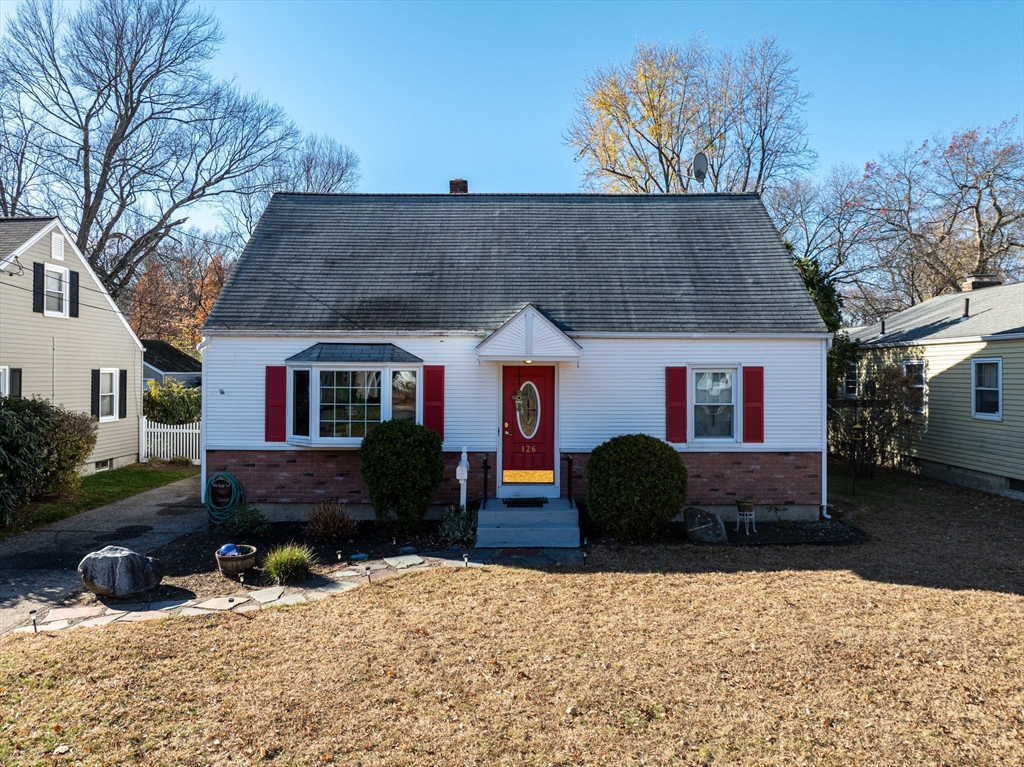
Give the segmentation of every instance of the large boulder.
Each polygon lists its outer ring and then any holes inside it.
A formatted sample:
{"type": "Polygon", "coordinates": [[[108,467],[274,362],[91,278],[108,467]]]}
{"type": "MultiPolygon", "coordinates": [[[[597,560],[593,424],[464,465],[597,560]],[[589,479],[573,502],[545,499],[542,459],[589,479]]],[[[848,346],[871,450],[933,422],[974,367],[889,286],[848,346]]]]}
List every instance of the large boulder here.
{"type": "Polygon", "coordinates": [[[144,556],[126,548],[114,546],[107,546],[101,550],[87,554],[77,568],[86,588],[98,595],[119,598],[142,594],[157,587],[165,574],[159,560],[144,556]]]}
{"type": "Polygon", "coordinates": [[[727,537],[724,523],[719,516],[704,509],[693,507],[686,507],[684,511],[684,521],[687,537],[695,543],[708,544],[723,544],[727,542],[727,537]]]}

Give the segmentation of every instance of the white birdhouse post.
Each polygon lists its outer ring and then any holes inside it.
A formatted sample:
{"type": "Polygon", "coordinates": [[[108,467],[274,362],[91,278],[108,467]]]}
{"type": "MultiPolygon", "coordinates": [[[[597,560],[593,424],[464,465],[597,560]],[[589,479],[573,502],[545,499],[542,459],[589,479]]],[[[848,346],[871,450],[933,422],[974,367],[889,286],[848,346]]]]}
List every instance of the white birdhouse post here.
{"type": "Polygon", "coordinates": [[[463,447],[460,461],[456,470],[456,477],[460,484],[460,504],[464,510],[467,504],[467,485],[469,466],[466,447],[463,447]]]}

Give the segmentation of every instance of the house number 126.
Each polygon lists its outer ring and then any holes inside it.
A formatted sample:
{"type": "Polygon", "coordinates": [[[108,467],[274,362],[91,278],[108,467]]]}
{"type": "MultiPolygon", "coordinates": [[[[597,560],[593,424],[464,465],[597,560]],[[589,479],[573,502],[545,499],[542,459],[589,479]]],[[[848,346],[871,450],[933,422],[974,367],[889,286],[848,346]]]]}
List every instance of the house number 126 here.
{"type": "Polygon", "coordinates": [[[536,446],[523,445],[522,448],[522,453],[536,453],[536,446]]]}

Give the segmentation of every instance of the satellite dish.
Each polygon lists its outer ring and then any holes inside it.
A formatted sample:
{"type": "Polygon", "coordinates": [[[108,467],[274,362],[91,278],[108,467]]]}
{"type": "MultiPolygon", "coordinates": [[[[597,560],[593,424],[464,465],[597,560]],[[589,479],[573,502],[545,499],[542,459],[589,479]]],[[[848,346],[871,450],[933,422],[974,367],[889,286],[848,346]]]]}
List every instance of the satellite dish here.
{"type": "Polygon", "coordinates": [[[699,183],[703,184],[708,168],[708,160],[706,155],[702,152],[698,152],[695,156],[692,163],[692,170],[693,176],[699,183]]]}

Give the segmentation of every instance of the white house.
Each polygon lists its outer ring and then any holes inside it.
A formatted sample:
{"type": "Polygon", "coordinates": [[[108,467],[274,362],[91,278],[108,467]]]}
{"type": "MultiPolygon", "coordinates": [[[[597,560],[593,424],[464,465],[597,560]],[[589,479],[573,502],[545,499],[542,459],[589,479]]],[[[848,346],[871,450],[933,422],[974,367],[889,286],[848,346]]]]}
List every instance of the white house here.
{"type": "Polygon", "coordinates": [[[831,338],[757,195],[452,195],[274,195],[204,327],[203,364],[205,475],[226,469],[240,478],[249,499],[261,503],[310,503],[326,497],[365,503],[368,495],[359,475],[358,450],[363,435],[381,420],[406,417],[436,430],[443,438],[447,472],[436,501],[449,504],[459,497],[454,469],[463,446],[470,452],[470,498],[483,496],[486,464],[489,502],[481,516],[478,544],[579,543],[574,510],[567,516],[571,464],[573,496],[583,498],[586,459],[593,448],[615,435],[643,432],[675,446],[690,474],[689,502],[734,517],[736,498],[750,495],[761,505],[783,506],[791,519],[816,519],[826,499],[825,357],[831,338]],[[514,498],[548,499],[536,510],[508,512],[504,502],[514,498]]]}

